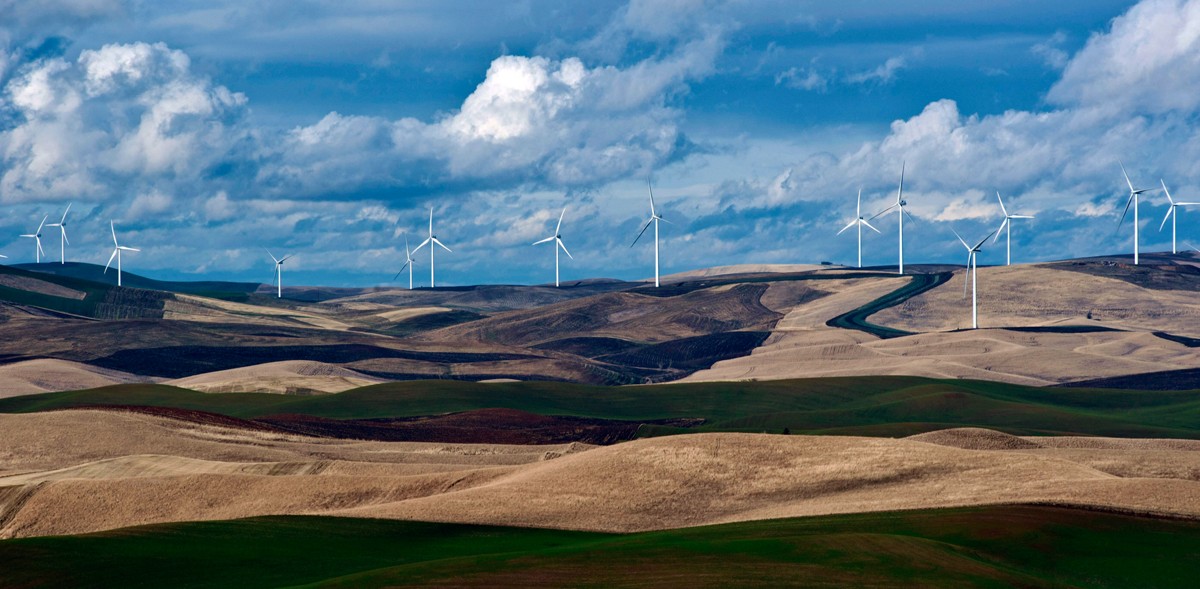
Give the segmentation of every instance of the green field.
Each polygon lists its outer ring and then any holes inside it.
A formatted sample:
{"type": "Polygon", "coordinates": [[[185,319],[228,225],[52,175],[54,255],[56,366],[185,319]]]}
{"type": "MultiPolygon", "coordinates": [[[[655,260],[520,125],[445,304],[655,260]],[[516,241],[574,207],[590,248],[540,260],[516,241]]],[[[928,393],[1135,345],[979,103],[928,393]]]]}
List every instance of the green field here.
{"type": "Polygon", "coordinates": [[[619,387],[602,387],[550,382],[493,383],[489,384],[455,381],[405,381],[370,386],[335,395],[308,397],[256,394],[207,394],[160,385],[120,385],[96,389],[0,399],[0,412],[27,412],[96,405],[166,406],[250,418],[276,414],[300,414],[339,419],[421,416],[486,408],[510,408],[541,414],[642,421],[678,418],[704,418],[706,425],[688,430],[644,425],[642,436],[695,431],[725,431],[815,433],[897,436],[960,426],[986,427],[1020,435],[1057,435],[1080,434],[1126,437],[1200,438],[1200,391],[1145,391],[1031,387],[983,381],[929,379],[914,377],[848,377],[759,382],[731,382],[619,387]]]}
{"type": "Polygon", "coordinates": [[[264,587],[297,586],[344,587],[425,586],[712,587],[748,586],[993,587],[1195,587],[1195,563],[1200,561],[1200,522],[1154,519],[1052,507],[1002,506],[998,507],[850,515],[764,521],[626,535],[379,520],[315,517],[269,517],[230,521],[154,525],[80,536],[0,540],[0,587],[264,587]]]}

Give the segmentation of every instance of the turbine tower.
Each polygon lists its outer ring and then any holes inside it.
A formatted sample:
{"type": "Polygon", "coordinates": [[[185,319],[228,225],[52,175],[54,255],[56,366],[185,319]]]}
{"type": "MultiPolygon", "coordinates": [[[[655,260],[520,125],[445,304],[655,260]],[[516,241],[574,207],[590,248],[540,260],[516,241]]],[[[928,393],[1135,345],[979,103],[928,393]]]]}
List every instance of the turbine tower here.
{"type": "Polygon", "coordinates": [[[564,207],[554,233],[554,235],[533,243],[535,246],[540,244],[553,241],[555,244],[555,284],[556,288],[560,286],[559,277],[559,250],[567,254],[569,258],[573,259],[563,242],[560,232],[562,221],[565,214],[566,207],[564,207]]]}
{"type": "Polygon", "coordinates": [[[836,235],[839,235],[850,228],[857,225],[858,256],[857,261],[857,267],[862,268],[862,227],[865,226],[879,233],[882,233],[870,224],[862,215],[861,210],[861,187],[858,192],[858,196],[856,212],[856,219],[852,221],[840,230],[836,235]]]}
{"type": "Polygon", "coordinates": [[[71,206],[70,202],[63,215],[59,223],[50,224],[48,227],[57,227],[60,229],[61,237],[61,253],[60,264],[65,264],[65,247],[69,242],[66,233],[66,218],[71,206]]]}
{"type": "Polygon", "coordinates": [[[1119,162],[1121,169],[1129,187],[1130,193],[1125,208],[1118,225],[1118,232],[1127,214],[1132,203],[1134,214],[1133,227],[1134,225],[1134,261],[1135,265],[1139,265],[1139,221],[1138,210],[1139,194],[1157,192],[1159,189],[1135,189],[1128,175],[1123,166],[1123,163],[1119,162]]]}
{"type": "Polygon", "coordinates": [[[996,232],[996,235],[993,241],[995,243],[1000,238],[1000,232],[1005,232],[1006,238],[1006,265],[1011,265],[1011,235],[1012,219],[1031,219],[1035,217],[1031,215],[1009,214],[1003,202],[999,192],[997,190],[997,197],[1004,214],[1004,220],[996,232]]]}
{"type": "Polygon", "coordinates": [[[406,255],[406,259],[405,263],[398,272],[393,279],[393,281],[397,279],[407,266],[409,272],[409,289],[413,290],[413,267],[415,260],[411,255],[415,252],[409,250],[409,243],[407,239],[407,235],[405,234],[406,255]]]}
{"type": "Polygon", "coordinates": [[[1168,212],[1160,226],[1160,233],[1169,217],[1172,222],[1172,254],[1177,254],[1176,243],[1176,225],[1177,217],[1176,208],[1182,206],[1200,205],[1198,202],[1178,202],[1174,201],[1165,185],[1165,181],[1159,179],[1164,193],[1165,193],[1170,204],[1168,212]]]}
{"type": "Polygon", "coordinates": [[[114,250],[105,268],[104,273],[106,273],[108,268],[110,267],[114,258],[117,260],[117,285],[122,287],[122,275],[121,252],[128,251],[139,252],[140,249],[122,246],[118,242],[113,222],[110,219],[110,227],[114,241],[114,250]]]}
{"type": "Polygon", "coordinates": [[[969,245],[957,232],[952,229],[952,231],[966,249],[968,253],[966,281],[964,283],[964,296],[965,298],[967,282],[971,284],[972,298],[972,329],[978,329],[977,312],[977,254],[981,249],[982,245],[994,234],[999,233],[998,229],[990,233],[973,246],[969,245]]]}
{"type": "Polygon", "coordinates": [[[42,229],[49,215],[45,215],[38,228],[34,234],[23,234],[19,237],[27,237],[35,239],[35,263],[40,263],[40,258],[44,253],[40,239],[42,235],[42,229]]]}
{"type": "Polygon", "coordinates": [[[271,257],[275,264],[274,273],[274,277],[277,284],[277,298],[281,298],[281,272],[283,263],[291,257],[291,254],[287,255],[280,259],[275,258],[268,249],[266,250],[269,256],[271,257]]]}
{"type": "Polygon", "coordinates": [[[647,184],[650,198],[651,214],[650,216],[635,239],[631,244],[631,248],[635,245],[652,222],[654,225],[654,247],[655,269],[655,286],[660,287],[659,276],[659,221],[668,222],[660,215],[656,211],[651,185],[648,178],[647,184]]]}
{"type": "Polygon", "coordinates": [[[902,196],[905,168],[906,163],[902,161],[902,169],[900,181],[897,193],[896,202],[887,208],[873,216],[870,221],[888,212],[893,209],[898,209],[899,225],[899,260],[898,271],[900,275],[904,274],[904,218],[907,214],[911,220],[916,220],[905,209],[907,203],[902,196]]]}
{"type": "Polygon", "coordinates": [[[430,210],[429,233],[429,237],[414,249],[411,253],[415,253],[423,247],[428,244],[430,248],[430,252],[431,266],[430,270],[431,274],[431,288],[435,288],[434,259],[434,243],[447,251],[453,253],[451,249],[446,246],[434,235],[433,228],[433,209],[431,206],[430,210]]]}

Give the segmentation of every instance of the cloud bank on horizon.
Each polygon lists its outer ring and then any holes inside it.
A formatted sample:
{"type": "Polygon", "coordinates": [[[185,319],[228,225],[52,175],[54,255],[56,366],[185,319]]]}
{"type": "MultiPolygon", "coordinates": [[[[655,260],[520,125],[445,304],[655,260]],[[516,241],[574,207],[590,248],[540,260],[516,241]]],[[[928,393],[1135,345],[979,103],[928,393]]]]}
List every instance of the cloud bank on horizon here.
{"type": "MultiPolygon", "coordinates": [[[[1123,160],[1138,184],[1156,185],[1161,177],[1178,197],[1200,193],[1200,1],[1145,0],[1136,4],[1096,2],[1051,10],[1020,0],[966,14],[949,3],[883,7],[853,1],[837,7],[764,1],[636,0],[574,14],[552,2],[483,8],[455,23],[456,10],[436,4],[342,9],[321,2],[291,4],[181,3],[150,6],[113,0],[0,1],[0,249],[23,262],[18,234],[74,201],[70,258],[103,262],[107,219],[115,218],[144,251],[129,269],[178,278],[203,274],[264,281],[271,267],[261,247],[296,253],[294,276],[314,283],[384,284],[403,261],[403,233],[421,234],[427,207],[438,209],[439,236],[456,250],[438,261],[445,283],[546,282],[553,262],[533,246],[567,204],[563,235],[577,260],[563,264],[564,279],[600,276],[643,278],[651,272],[651,251],[627,247],[647,210],[644,181],[653,176],[660,205],[673,223],[664,230],[664,272],[735,263],[850,262],[855,241],[832,236],[853,212],[854,194],[864,188],[864,209],[881,210],[893,196],[901,162],[907,162],[906,195],[920,222],[907,233],[906,261],[962,262],[949,227],[984,234],[1001,220],[994,193],[1038,218],[1014,231],[1014,259],[1025,261],[1128,251],[1131,236],[1114,232],[1125,192],[1117,163],[1123,160]]],[[[1143,252],[1169,247],[1170,235],[1153,231],[1166,208],[1153,200],[1143,214],[1143,252]]],[[[895,264],[894,227],[864,242],[865,264],[895,264]]],[[[1200,240],[1200,211],[1182,212],[1180,239],[1200,240]]],[[[984,251],[982,263],[1000,261],[1002,253],[984,251]]]]}

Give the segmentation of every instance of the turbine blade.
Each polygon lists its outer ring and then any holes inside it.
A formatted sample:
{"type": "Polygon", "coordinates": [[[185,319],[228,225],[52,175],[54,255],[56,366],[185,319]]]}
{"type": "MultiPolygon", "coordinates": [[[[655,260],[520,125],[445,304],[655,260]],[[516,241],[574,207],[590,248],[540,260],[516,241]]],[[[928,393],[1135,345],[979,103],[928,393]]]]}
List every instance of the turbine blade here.
{"type": "Polygon", "coordinates": [[[998,230],[992,230],[994,231],[988,234],[973,247],[971,249],[972,252],[978,251],[981,247],[988,239],[992,238],[993,234],[998,234],[998,230]]]}
{"type": "Polygon", "coordinates": [[[112,220],[110,220],[110,228],[114,242],[114,246],[118,246],[119,245],[115,231],[115,226],[112,220]]]}
{"type": "Polygon", "coordinates": [[[60,221],[60,225],[64,223],[68,213],[73,203],[69,203],[67,208],[65,209],[60,221]]]}
{"type": "Polygon", "coordinates": [[[861,195],[862,189],[861,186],[858,191],[856,210],[856,217],[861,219],[861,195]]]}
{"type": "Polygon", "coordinates": [[[393,279],[394,282],[407,267],[408,267],[409,263],[407,260],[405,263],[396,274],[393,279]]]}
{"type": "Polygon", "coordinates": [[[118,252],[118,251],[115,247],[105,267],[104,273],[106,273],[108,268],[110,267],[112,262],[115,258],[118,252]]]}
{"type": "Polygon", "coordinates": [[[291,254],[288,255],[279,260],[279,263],[283,263],[285,261],[289,259],[294,256],[291,254]]]}
{"type": "Polygon", "coordinates": [[[406,259],[411,259],[411,252],[409,248],[409,244],[406,233],[405,235],[406,255],[406,259]]]}
{"type": "Polygon", "coordinates": [[[39,238],[36,238],[36,248],[40,255],[45,256],[45,253],[39,238]]]}
{"type": "Polygon", "coordinates": [[[275,257],[270,251],[263,248],[277,265],[281,261],[275,257]]]}
{"type": "Polygon", "coordinates": [[[648,177],[647,182],[648,188],[651,206],[652,217],[656,215],[655,208],[655,202],[653,196],[651,183],[648,177]]]}
{"type": "Polygon", "coordinates": [[[867,220],[873,220],[878,217],[882,215],[899,206],[898,204],[894,204],[890,206],[872,216],[867,220]]]}
{"type": "Polygon", "coordinates": [[[865,220],[861,220],[862,224],[875,231],[878,233],[882,233],[879,230],[874,227],[868,222],[865,220]]]}
{"type": "Polygon", "coordinates": [[[45,215],[41,223],[40,222],[39,227],[36,233],[40,234],[45,223],[48,218],[48,215],[45,215]]]}
{"type": "Polygon", "coordinates": [[[558,236],[554,235],[556,236],[551,236],[541,240],[535,242],[531,245],[537,245],[548,242],[554,240],[558,236]]]}
{"type": "Polygon", "coordinates": [[[123,246],[119,246],[119,248],[118,249],[126,251],[130,251],[139,252],[142,250],[135,248],[123,246]]]}
{"type": "Polygon", "coordinates": [[[966,266],[966,272],[964,273],[964,277],[963,298],[965,298],[970,279],[971,267],[972,258],[974,253],[969,251],[966,266]]]}
{"type": "Polygon", "coordinates": [[[1165,226],[1165,224],[1175,212],[1175,206],[1173,205],[1168,208],[1168,211],[1166,215],[1163,219],[1159,229],[1160,233],[1165,226]]]}
{"type": "Polygon", "coordinates": [[[997,190],[996,194],[1000,205],[1002,209],[1002,211],[1007,218],[1008,214],[1001,197],[1000,193],[997,190]]]}
{"type": "Polygon", "coordinates": [[[902,161],[902,171],[896,201],[898,205],[902,199],[902,194],[905,172],[906,165],[906,161],[902,161]]]}
{"type": "Polygon", "coordinates": [[[1010,215],[1009,218],[1012,219],[1031,219],[1036,217],[1032,215],[1031,215],[1010,215]]]}
{"type": "Polygon", "coordinates": [[[560,233],[562,221],[565,214],[566,207],[564,206],[559,218],[558,223],[556,227],[555,234],[556,236],[560,233]]]}
{"type": "Polygon", "coordinates": [[[1125,208],[1120,219],[1117,230],[1121,228],[1124,220],[1135,197],[1136,197],[1136,193],[1131,193],[1127,200],[1127,203],[1125,208]]]}
{"type": "Polygon", "coordinates": [[[421,248],[430,243],[430,239],[428,238],[422,242],[417,247],[413,249],[411,253],[415,253],[421,249],[421,248]]]}
{"type": "Polygon", "coordinates": [[[1134,192],[1135,190],[1127,173],[1124,167],[1123,168],[1123,163],[1119,161],[1120,166],[1125,179],[1126,179],[1128,185],[1131,192],[1134,192]]]}
{"type": "Polygon", "coordinates": [[[556,241],[558,245],[558,246],[562,248],[563,252],[567,254],[569,258],[573,260],[573,256],[570,253],[565,246],[565,245],[561,239],[557,239],[556,241]]]}
{"type": "Polygon", "coordinates": [[[1162,190],[1165,194],[1171,204],[1175,204],[1165,184],[1165,181],[1160,178],[1160,183],[1162,186],[1162,190]]]}
{"type": "Polygon", "coordinates": [[[62,237],[65,243],[69,245],[70,243],[64,226],[60,225],[59,225],[62,237]]]}
{"type": "Polygon", "coordinates": [[[995,232],[995,239],[992,241],[998,241],[999,238],[1004,229],[1009,222],[1009,217],[1005,217],[1005,218],[1001,225],[995,232]]]}
{"type": "Polygon", "coordinates": [[[962,245],[969,251],[971,250],[970,246],[965,241],[952,227],[951,229],[952,233],[956,236],[962,245]]]}
{"type": "Polygon", "coordinates": [[[840,230],[838,231],[836,235],[839,235],[854,226],[858,223],[858,219],[853,220],[840,230]]]}
{"type": "Polygon", "coordinates": [[[650,217],[652,218],[648,219],[639,232],[637,236],[631,244],[631,249],[635,245],[654,219],[654,217],[650,217]]]}
{"type": "Polygon", "coordinates": [[[447,251],[453,253],[451,249],[446,246],[435,237],[432,238],[433,243],[435,243],[447,251]]]}
{"type": "Polygon", "coordinates": [[[903,207],[900,207],[902,214],[906,215],[912,222],[916,222],[917,220],[916,218],[903,207]]]}

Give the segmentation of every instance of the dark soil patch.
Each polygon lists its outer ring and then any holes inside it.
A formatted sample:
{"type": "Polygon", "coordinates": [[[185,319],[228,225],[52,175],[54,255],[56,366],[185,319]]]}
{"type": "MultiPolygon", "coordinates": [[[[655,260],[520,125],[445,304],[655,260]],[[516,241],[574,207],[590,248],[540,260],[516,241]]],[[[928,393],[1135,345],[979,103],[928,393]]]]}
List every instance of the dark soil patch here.
{"type": "Polygon", "coordinates": [[[1015,327],[1003,327],[1004,330],[1017,332],[1040,333],[1066,333],[1070,334],[1102,332],[1120,332],[1124,330],[1102,326],[1092,325],[1064,325],[1060,326],[1037,326],[1015,327]]]}
{"type": "Polygon", "coordinates": [[[1179,343],[1189,348],[1195,348],[1200,347],[1200,338],[1195,338],[1176,335],[1164,332],[1153,332],[1154,335],[1162,339],[1179,343]]]}
{"type": "Polygon", "coordinates": [[[770,331],[734,331],[684,338],[658,344],[645,346],[628,352],[604,356],[599,359],[615,364],[651,368],[684,370],[693,371],[707,368],[721,360],[747,355],[769,337],[770,331]]]}
{"type": "Polygon", "coordinates": [[[1143,264],[1133,265],[1131,259],[1127,260],[1122,258],[1090,260],[1077,260],[1047,265],[1051,268],[1076,272],[1121,280],[1144,288],[1156,290],[1176,290],[1195,291],[1200,290],[1200,268],[1187,264],[1177,264],[1168,257],[1149,254],[1142,256],[1143,264]]]}
{"type": "Polygon", "coordinates": [[[568,353],[589,358],[595,358],[606,355],[627,352],[645,345],[618,338],[604,337],[577,337],[549,341],[533,347],[537,349],[568,353]]]}
{"type": "Polygon", "coordinates": [[[1074,388],[1096,388],[1146,390],[1171,391],[1200,390],[1200,369],[1195,368],[1163,371],[1132,375],[1084,380],[1060,384],[1055,386],[1074,388]]]}

